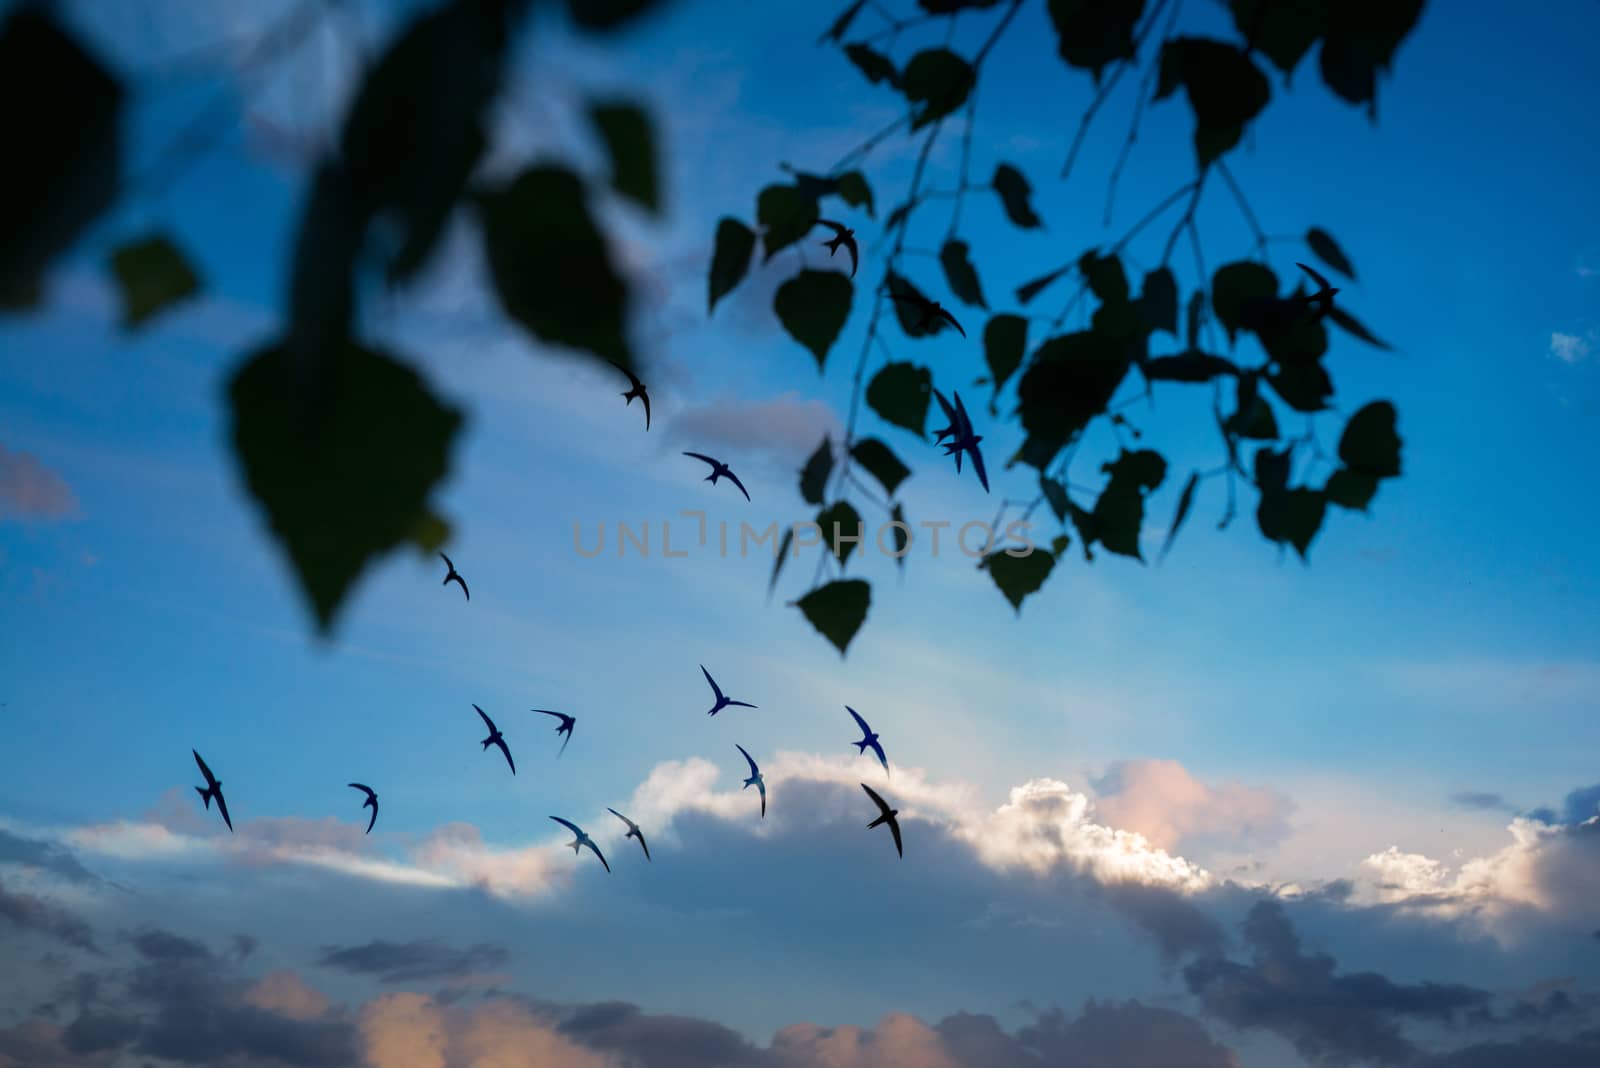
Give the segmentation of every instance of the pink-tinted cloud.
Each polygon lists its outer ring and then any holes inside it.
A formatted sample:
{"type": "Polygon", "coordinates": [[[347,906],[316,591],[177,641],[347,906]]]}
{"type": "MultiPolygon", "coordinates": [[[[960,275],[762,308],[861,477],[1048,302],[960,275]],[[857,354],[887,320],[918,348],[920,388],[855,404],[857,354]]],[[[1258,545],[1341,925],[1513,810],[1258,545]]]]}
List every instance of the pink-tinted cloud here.
{"type": "Polygon", "coordinates": [[[1178,761],[1147,759],[1115,763],[1095,785],[1098,792],[1097,810],[1104,823],[1141,834],[1154,846],[1168,850],[1202,841],[1215,844],[1259,844],[1280,839],[1288,833],[1288,816],[1293,807],[1289,799],[1276,790],[1233,783],[1209,785],[1195,778],[1178,761]]]}
{"type": "Polygon", "coordinates": [[[78,501],[72,489],[62,477],[29,453],[9,450],[0,444],[0,519],[11,518],[23,520],[58,520],[76,517],[80,512],[78,501]]]}

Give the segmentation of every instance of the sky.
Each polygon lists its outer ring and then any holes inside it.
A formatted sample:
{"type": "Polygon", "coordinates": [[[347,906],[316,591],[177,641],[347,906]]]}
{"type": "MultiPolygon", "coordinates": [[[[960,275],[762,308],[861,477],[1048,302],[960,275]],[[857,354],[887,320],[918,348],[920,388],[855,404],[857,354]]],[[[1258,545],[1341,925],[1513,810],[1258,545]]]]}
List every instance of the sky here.
{"type": "MultiPolygon", "coordinates": [[[[546,18],[519,48],[489,170],[555,155],[604,173],[580,106],[595,94],[647,100],[661,139],[665,216],[602,206],[639,300],[632,331],[654,402],[649,432],[612,368],[529,340],[489,297],[471,220],[457,220],[416,287],[371,301],[363,324],[468,417],[438,504],[470,603],[430,555],[397,551],[363,575],[329,640],[316,638],[309,610],[232,461],[222,390],[238,360],[274,335],[305,177],[371,55],[420,5],[346,2],[264,80],[213,41],[252,37],[289,5],[142,4],[64,3],[70,22],[135,91],[127,141],[132,173],[149,174],[185,123],[215,105],[229,115],[214,144],[168,182],[120,205],[53,266],[40,310],[0,318],[0,1056],[0,1065],[864,1065],[1580,1065],[1600,1058],[1600,567],[1587,543],[1600,509],[1581,466],[1600,443],[1600,207],[1595,4],[1566,0],[1512,16],[1489,2],[1431,3],[1380,88],[1377,123],[1330,96],[1307,61],[1228,163],[1269,235],[1329,229],[1356,265],[1339,299],[1395,348],[1387,353],[1336,334],[1328,357],[1340,414],[1382,398],[1398,407],[1404,469],[1364,514],[1332,510],[1305,563],[1258,536],[1249,505],[1222,531],[1223,485],[1207,481],[1170,556],[1155,562],[1186,471],[1221,463],[1205,399],[1172,385],[1128,415],[1172,465],[1148,507],[1145,563],[1072,549],[1018,615],[967,555],[917,542],[904,565],[861,551],[848,567],[874,584],[869,618],[843,658],[788,603],[809,588],[816,551],[788,565],[769,599],[770,553],[718,555],[714,530],[806,520],[796,474],[823,434],[842,429],[866,319],[864,293],[824,369],[774,322],[771,295],[817,248],[773,258],[707,316],[706,273],[717,219],[745,218],[784,162],[819,173],[900,112],[818,37],[833,8],[682,0],[618,38],[587,39],[546,18]],[[173,234],[204,276],[201,295],[129,334],[102,262],[118,243],[157,229],[173,234]],[[194,748],[224,781],[235,833],[198,802],[194,748]],[[730,458],[753,498],[705,481],[685,448],[730,458]],[[873,819],[864,781],[901,809],[905,858],[873,819]],[[881,734],[893,772],[856,752],[848,704],[881,734]],[[518,759],[515,777],[483,739],[474,703],[494,717],[518,759]],[[573,854],[551,814],[583,825],[611,863],[573,854]],[[616,553],[617,523],[650,528],[650,555],[616,553]],[[746,708],[712,716],[702,665],[746,708]],[[770,793],[762,816],[736,743],[759,761],[770,793]],[[578,716],[566,752],[534,707],[578,716]],[[382,814],[367,827],[352,780],[377,789],[382,814]],[[645,828],[646,859],[608,806],[645,828]]],[[[992,56],[979,92],[971,174],[1009,160],[1030,176],[1043,231],[1010,227],[994,194],[970,194],[961,224],[994,311],[1016,311],[1014,287],[1116,236],[1193,173],[1188,110],[1178,98],[1149,105],[1105,227],[1106,181],[1134,109],[1131,83],[1102,109],[1070,178],[1057,177],[1092,81],[1059,65],[1042,5],[1027,5],[992,56]]],[[[1017,432],[987,411],[981,345],[949,337],[889,347],[963,390],[987,443],[993,495],[908,432],[863,418],[915,471],[898,495],[911,519],[992,520],[999,498],[1032,498],[1026,470],[1002,468],[1017,432]]],[[[910,178],[917,142],[893,137],[866,158],[877,218],[854,215],[865,255],[910,178]]],[[[1247,255],[1252,236],[1220,185],[1196,215],[1211,265],[1247,255]]],[[[1072,479],[1093,486],[1118,443],[1103,427],[1088,434],[1072,479]]],[[[974,328],[984,315],[949,298],[935,259],[911,255],[906,270],[974,328]]],[[[1189,3],[1185,32],[1230,36],[1219,5],[1189,3]]],[[[929,157],[944,188],[960,168],[958,134],[929,157]]],[[[954,47],[974,51],[995,13],[960,19],[954,47]]],[[[1160,224],[1127,255],[1140,271],[1160,259],[1160,224]]],[[[1306,251],[1292,239],[1268,245],[1280,279],[1306,251]]],[[[935,204],[911,244],[936,248],[946,221],[935,204]]],[[[1054,316],[1072,290],[1060,284],[1027,310],[1054,316]]],[[[907,30],[895,55],[944,42],[907,30]]],[[[1330,413],[1315,428],[1331,452],[1342,418],[1330,413]]]]}

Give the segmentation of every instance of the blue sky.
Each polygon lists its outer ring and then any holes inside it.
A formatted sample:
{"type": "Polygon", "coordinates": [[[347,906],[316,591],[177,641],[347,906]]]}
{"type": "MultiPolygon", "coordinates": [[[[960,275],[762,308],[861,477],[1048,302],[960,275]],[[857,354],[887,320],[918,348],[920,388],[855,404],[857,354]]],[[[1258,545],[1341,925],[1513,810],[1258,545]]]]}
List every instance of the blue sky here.
{"type": "MultiPolygon", "coordinates": [[[[440,587],[438,560],[397,553],[364,576],[331,642],[323,644],[228,455],[221,388],[240,355],[272,336],[304,170],[236,128],[162,195],[122,207],[56,267],[42,311],[0,322],[0,687],[0,828],[9,842],[60,843],[94,874],[82,880],[0,850],[0,885],[125,929],[146,923],[216,944],[243,931],[264,947],[237,967],[301,968],[319,946],[424,939],[513,946],[506,984],[543,1003],[627,1001],[732,1027],[759,1044],[796,1020],[871,1028],[892,1011],[934,1022],[961,1009],[1019,1026],[1016,1006],[1134,998],[1206,1021],[1247,1066],[1315,1060],[1292,1036],[1227,1020],[1161,958],[1107,885],[1107,856],[1231,930],[1259,900],[1283,901],[1307,945],[1398,982],[1499,982],[1518,991],[1559,976],[1593,998],[1596,855],[1576,828],[1507,827],[1517,815],[1596,781],[1600,568],[1586,544],[1599,507],[1580,466],[1600,442],[1600,217],[1593,4],[1559,3],[1510,21],[1489,4],[1431,4],[1379,93],[1379,123],[1331,98],[1309,61],[1228,162],[1269,234],[1330,229],[1358,268],[1340,297],[1397,352],[1336,338],[1328,358],[1343,413],[1382,397],[1399,408],[1405,475],[1383,486],[1369,516],[1332,511],[1305,567],[1256,536],[1248,494],[1233,528],[1217,532],[1224,487],[1205,483],[1190,523],[1161,567],[1071,551],[1019,618],[966,556],[913,550],[903,580],[882,556],[850,562],[875,585],[869,620],[843,660],[784,603],[805,590],[814,558],[792,562],[769,603],[768,558],[660,557],[661,521],[683,545],[695,508],[733,524],[807,519],[794,474],[823,431],[840,426],[865,319],[864,290],[824,373],[771,319],[770,295],[797,261],[780,255],[706,318],[704,270],[717,217],[746,217],[781,160],[818,172],[895,114],[895,99],[813,40],[832,10],[686,2],[623,39],[595,45],[552,23],[520,55],[500,165],[551,150],[600,166],[571,106],[594,89],[645,93],[663,135],[669,215],[659,224],[608,206],[643,297],[635,331],[656,402],[649,434],[610,370],[531,344],[486,301],[470,225],[455,228],[418,290],[372,312],[367,323],[469,415],[440,504],[473,602],[440,587]],[[99,265],[110,247],[153,226],[172,231],[206,277],[203,297],[126,337],[99,265]],[[847,702],[879,729],[914,808],[902,867],[865,833],[847,702]],[[191,793],[194,746],[224,778],[241,841],[222,845],[191,793]],[[578,556],[572,532],[623,521],[652,527],[651,557],[578,556]],[[645,869],[603,809],[629,804],[654,818],[656,863],[645,869]],[[616,874],[560,849],[550,812],[596,831],[616,874]],[[731,457],[755,500],[704,483],[685,447],[731,457]],[[758,824],[735,741],[752,751],[774,781],[769,828],[758,824]],[[479,751],[475,702],[493,714],[518,756],[518,776],[479,751]],[[1064,834],[1058,859],[1035,858],[1006,804],[1064,834]],[[700,665],[759,708],[709,718],[700,665]],[[576,713],[578,734],[558,763],[554,731],[533,706],[576,713]],[[385,807],[366,841],[351,778],[375,785],[385,807]],[[786,994],[751,988],[740,974],[782,960],[786,994]],[[893,921],[832,920],[889,894],[893,921]],[[1042,801],[1012,797],[1030,779],[1066,784],[1042,801]],[[1353,879],[1348,900],[1307,892],[1353,879]],[[140,891],[123,902],[101,880],[140,891]]],[[[993,307],[1013,311],[1015,286],[1116,235],[1192,171],[1185,103],[1150,105],[1108,229],[1100,225],[1106,178],[1132,109],[1131,85],[1104,109],[1069,182],[1055,177],[1091,85],[1057,65],[1046,17],[1031,5],[997,49],[981,89],[972,174],[1009,159],[1033,180],[1044,233],[1010,228],[994,196],[972,195],[962,224],[993,307]]],[[[272,17],[202,12],[172,0],[143,16],[68,4],[82,29],[140,90],[129,144],[138,174],[211,94],[240,95],[235,70],[159,78],[157,58],[272,17]]],[[[312,134],[336,125],[355,63],[349,39],[327,29],[251,100],[268,124],[312,134]]],[[[1146,542],[1157,547],[1187,470],[1219,463],[1204,398],[1171,386],[1130,414],[1173,465],[1150,510],[1146,542]]],[[[910,518],[991,519],[996,503],[905,431],[872,426],[916,471],[900,493],[910,518]]],[[[1198,215],[1212,266],[1247,254],[1250,233],[1219,183],[1198,215]]],[[[977,343],[891,343],[959,388],[984,371],[977,343]]],[[[905,188],[914,146],[896,138],[866,161],[881,216],[905,188]]],[[[997,423],[985,432],[996,496],[1032,497],[1025,470],[999,471],[1015,432],[997,423]]],[[[350,21],[376,43],[415,5],[367,4],[350,21]]],[[[1086,441],[1073,480],[1092,485],[1116,441],[1101,430],[1086,441]]],[[[355,1005],[373,976],[322,973],[303,980],[355,1005]]],[[[911,258],[912,279],[950,304],[935,260],[911,258]]],[[[1226,16],[1193,4],[1182,25],[1226,36],[1226,16]]],[[[1272,265],[1286,279],[1303,246],[1273,243],[1272,265]]],[[[1141,268],[1159,258],[1160,226],[1130,251],[1141,268]]],[[[937,203],[914,244],[935,248],[944,230],[937,203]]],[[[992,15],[966,16],[955,40],[976,43],[992,15]]],[[[22,954],[32,934],[0,928],[0,952],[22,954]]],[[[1029,308],[1052,316],[1071,291],[1063,284],[1029,308]]],[[[949,186],[957,135],[932,158],[949,186]]],[[[1341,422],[1330,414],[1317,429],[1331,451],[1341,422]]]]}

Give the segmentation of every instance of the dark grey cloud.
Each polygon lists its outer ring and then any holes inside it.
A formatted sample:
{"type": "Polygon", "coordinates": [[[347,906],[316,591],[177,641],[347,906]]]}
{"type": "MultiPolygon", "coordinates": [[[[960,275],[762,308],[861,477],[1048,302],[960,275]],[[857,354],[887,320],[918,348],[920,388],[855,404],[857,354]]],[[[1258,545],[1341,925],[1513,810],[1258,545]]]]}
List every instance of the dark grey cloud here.
{"type": "Polygon", "coordinates": [[[1042,1013],[1036,1023],[1018,1032],[1018,1045],[1037,1056],[1037,1063],[1054,1068],[1121,1068],[1134,1065],[1166,1068],[1236,1068],[1238,1062],[1230,1050],[1212,1038],[1201,1023],[1180,1011],[1145,1005],[1135,1000],[1120,1004],[1090,1001],[1076,1017],[1057,1009],[1042,1013]]]}
{"type": "Polygon", "coordinates": [[[37,896],[23,892],[12,892],[0,883],[0,917],[19,927],[53,938],[67,945],[96,954],[100,952],[89,925],[73,914],[37,896]]]}
{"type": "Polygon", "coordinates": [[[132,1042],[141,1032],[142,1026],[137,1018],[120,1014],[82,1011],[65,1030],[62,1036],[63,1044],[74,1053],[87,1054],[122,1048],[132,1042]]]}
{"type": "Polygon", "coordinates": [[[210,960],[212,952],[202,943],[160,929],[146,928],[127,937],[141,957],[148,961],[197,961],[210,960]]]}
{"type": "Polygon", "coordinates": [[[770,1063],[763,1052],[737,1032],[714,1022],[691,1017],[645,1014],[636,1006],[619,1001],[586,1006],[572,1011],[558,1026],[563,1035],[593,1049],[618,1055],[635,1068],[696,1068],[715,1065],[719,1068],[755,1068],[770,1063]]]}
{"type": "Polygon", "coordinates": [[[1457,807],[1474,810],[1511,810],[1515,808],[1500,794],[1491,792],[1463,791],[1451,795],[1449,799],[1451,804],[1457,807]]]}
{"type": "Polygon", "coordinates": [[[1135,883],[1109,884],[1104,892],[1108,901],[1154,939],[1163,960],[1170,963],[1192,954],[1215,956],[1221,953],[1226,937],[1220,924],[1181,894],[1163,887],[1135,883]]]}
{"type": "Polygon", "coordinates": [[[483,943],[457,949],[436,940],[420,940],[400,943],[377,940],[363,945],[347,947],[326,946],[317,962],[321,966],[372,977],[383,983],[394,983],[447,978],[488,971],[505,966],[512,957],[504,947],[483,943]]]}
{"type": "Polygon", "coordinates": [[[21,837],[0,828],[0,864],[10,864],[38,868],[71,882],[88,884],[99,883],[100,879],[82,865],[71,851],[55,843],[21,837]]]}

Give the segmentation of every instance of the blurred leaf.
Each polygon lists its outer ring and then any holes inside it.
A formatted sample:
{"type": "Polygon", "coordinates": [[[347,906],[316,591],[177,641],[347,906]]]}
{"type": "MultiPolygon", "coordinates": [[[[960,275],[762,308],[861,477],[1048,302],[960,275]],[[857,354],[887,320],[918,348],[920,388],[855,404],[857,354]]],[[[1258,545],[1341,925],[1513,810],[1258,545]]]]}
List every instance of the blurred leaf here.
{"type": "Polygon", "coordinates": [[[1025,443],[1023,462],[1042,470],[1063,446],[1093,418],[1103,412],[1132,364],[1127,349],[1112,345],[1092,332],[1078,332],[1047,339],[1035,352],[1017,385],[1022,426],[1030,439],[1025,443]]]}
{"type": "Polygon", "coordinates": [[[637,17],[648,13],[651,9],[664,6],[663,0],[567,0],[567,6],[570,17],[578,27],[591,31],[610,31],[621,27],[637,17]]]}
{"type": "Polygon", "coordinates": [[[1291,74],[1305,54],[1327,28],[1329,0],[1232,0],[1230,5],[1237,30],[1287,76],[1291,74]]]}
{"type": "Polygon", "coordinates": [[[805,269],[779,287],[774,298],[774,309],[781,323],[790,335],[814,354],[820,372],[824,366],[829,350],[838,337],[849,316],[853,297],[853,287],[849,279],[840,272],[805,269]]]}
{"type": "Polygon", "coordinates": [[[1048,0],[1048,11],[1058,36],[1058,53],[1070,66],[1091,70],[1098,85],[1103,67],[1119,60],[1132,60],[1135,54],[1134,32],[1145,7],[1145,0],[1048,0]]]}
{"type": "Polygon", "coordinates": [[[1287,447],[1279,452],[1267,447],[1263,447],[1256,452],[1254,458],[1254,479],[1258,488],[1264,493],[1286,490],[1292,464],[1292,448],[1287,447]]]}
{"type": "Polygon", "coordinates": [[[1146,449],[1132,451],[1122,450],[1116,460],[1102,464],[1102,470],[1110,475],[1113,481],[1121,480],[1143,491],[1157,489],[1164,480],[1167,468],[1166,460],[1157,451],[1146,449]]]}
{"type": "Polygon", "coordinates": [[[624,102],[597,102],[590,105],[589,115],[604,142],[610,162],[612,187],[621,195],[630,199],[653,214],[659,214],[660,208],[657,168],[657,146],[649,117],[638,105],[624,102]]]}
{"type": "Polygon", "coordinates": [[[947,14],[962,10],[973,10],[990,8],[996,6],[1001,0],[918,0],[919,7],[932,14],[947,14]]]}
{"type": "Polygon", "coordinates": [[[1051,553],[1035,547],[1033,551],[1021,556],[1010,555],[1004,551],[993,552],[983,557],[978,567],[988,571],[995,584],[1020,617],[1022,601],[1039,590],[1055,566],[1055,558],[1051,553]]]}
{"type": "Polygon", "coordinates": [[[1059,481],[1052,479],[1041,473],[1040,478],[1040,486],[1047,503],[1060,522],[1065,522],[1069,513],[1070,507],[1069,497],[1066,489],[1059,481]]]}
{"type": "MultiPolygon", "coordinates": [[[[896,300],[892,302],[896,318],[907,337],[916,338],[929,337],[944,330],[951,330],[946,323],[936,320],[931,328],[923,327],[921,309],[911,302],[896,300]]],[[[886,272],[885,287],[891,296],[903,296],[919,302],[929,300],[926,294],[904,277],[898,274],[891,268],[886,272]]]]}
{"type": "Polygon", "coordinates": [[[840,176],[837,183],[837,193],[844,202],[853,207],[865,207],[869,217],[874,216],[874,198],[870,187],[865,178],[859,170],[854,170],[840,176]]]}
{"type": "Polygon", "coordinates": [[[924,436],[924,426],[931,395],[931,374],[927,369],[907,362],[897,362],[885,365],[873,378],[866,391],[866,402],[885,421],[912,431],[920,437],[924,436]]]}
{"type": "Polygon", "coordinates": [[[385,354],[350,343],[315,353],[315,361],[303,367],[285,346],[274,345],[253,353],[231,377],[227,390],[232,418],[231,438],[243,480],[291,562],[324,635],[330,630],[342,603],[369,562],[408,540],[429,536],[429,496],[448,473],[450,447],[464,420],[460,412],[434,398],[419,375],[385,354]]]}
{"type": "Polygon", "coordinates": [[[870,606],[870,586],[865,580],[854,579],[831,582],[808,593],[796,602],[808,621],[844,655],[848,646],[864,621],[870,606]]]}
{"type": "Polygon", "coordinates": [[[1324,367],[1318,362],[1277,364],[1266,376],[1269,383],[1282,399],[1297,411],[1310,414],[1326,408],[1326,401],[1334,392],[1332,381],[1324,367]]]}
{"type": "Polygon", "coordinates": [[[1331,36],[1324,38],[1319,55],[1319,67],[1325,85],[1338,96],[1351,104],[1367,103],[1370,107],[1375,102],[1377,66],[1373,58],[1347,39],[1331,36]]]}
{"type": "Polygon", "coordinates": [[[940,261],[950,288],[957,298],[968,304],[987,309],[988,305],[984,299],[978,277],[969,257],[969,247],[966,242],[953,238],[946,241],[940,253],[940,261]]]}
{"type": "Polygon", "coordinates": [[[893,87],[899,88],[900,82],[900,75],[893,63],[885,56],[865,44],[854,43],[844,47],[845,54],[850,60],[873,85],[883,81],[893,87]]]}
{"type": "Polygon", "coordinates": [[[1375,401],[1364,406],[1349,419],[1340,440],[1338,452],[1343,465],[1353,473],[1381,479],[1400,476],[1401,470],[1401,440],[1397,432],[1397,411],[1388,401],[1375,401]]]}
{"type": "Polygon", "coordinates": [[[1165,478],[1166,462],[1161,455],[1151,450],[1123,451],[1116,460],[1102,466],[1111,477],[1096,502],[1091,518],[1094,538],[1109,551],[1143,561],[1139,537],[1143,526],[1145,492],[1157,488],[1165,478]]]}
{"type": "Polygon", "coordinates": [[[837,42],[841,40],[854,20],[865,5],[866,0],[854,0],[835,20],[819,41],[831,40],[837,42]]]}
{"type": "Polygon", "coordinates": [[[1001,163],[997,167],[991,184],[1000,197],[1006,214],[1015,225],[1025,229],[1042,228],[1042,222],[1031,206],[1031,187],[1026,178],[1017,168],[1007,163],[1001,163]]]}
{"type": "Polygon", "coordinates": [[[1200,476],[1197,470],[1191,474],[1180,495],[1177,508],[1160,555],[1164,559],[1169,552],[1179,531],[1187,517],[1192,506],[1194,495],[1200,476]]]}
{"type": "Polygon", "coordinates": [[[1071,539],[1064,532],[1051,540],[1051,552],[1058,558],[1071,545],[1071,539]]]}
{"type": "MultiPolygon", "coordinates": [[[[1175,278],[1171,270],[1163,266],[1146,273],[1139,303],[1140,317],[1147,331],[1164,330],[1176,337],[1178,332],[1178,295],[1175,278]]],[[[1197,347],[1191,342],[1190,349],[1197,347]]]]}
{"type": "Polygon", "coordinates": [[[1360,474],[1341,468],[1332,473],[1324,487],[1323,493],[1328,502],[1350,510],[1363,511],[1367,509],[1377,490],[1380,479],[1370,475],[1360,474]]]}
{"type": "Polygon", "coordinates": [[[1248,311],[1254,305],[1275,299],[1278,288],[1277,276],[1265,265],[1251,261],[1236,261],[1220,267],[1215,273],[1212,282],[1212,306],[1218,320],[1226,329],[1231,342],[1236,339],[1237,332],[1245,323],[1248,311]]]}
{"type": "Polygon", "coordinates": [[[1162,99],[1183,85],[1195,116],[1194,142],[1199,163],[1203,167],[1238,144],[1246,124],[1261,112],[1270,98],[1270,86],[1265,76],[1244,51],[1226,42],[1194,37],[1178,37],[1165,42],[1161,51],[1159,83],[1154,99],[1162,99]]]}
{"type": "Polygon", "coordinates": [[[822,531],[823,543],[835,556],[842,566],[857,547],[857,542],[853,540],[859,533],[865,538],[860,515],[848,501],[840,500],[819,513],[815,521],[822,531]],[[835,539],[835,523],[842,537],[835,539]]]}
{"type": "Polygon", "coordinates": [[[192,296],[200,290],[200,280],[180,250],[167,237],[158,234],[121,246],[110,255],[110,267],[121,289],[123,308],[122,326],[126,329],[134,329],[159,312],[192,296]]]}
{"type": "Polygon", "coordinates": [[[446,544],[452,532],[449,523],[435,514],[428,512],[417,521],[407,539],[416,547],[420,555],[429,560],[435,559],[434,555],[446,544]]]}
{"type": "Polygon", "coordinates": [[[1365,326],[1341,308],[1336,305],[1328,312],[1327,318],[1349,334],[1375,347],[1385,351],[1392,351],[1392,346],[1378,338],[1365,326]]]}
{"type": "Polygon", "coordinates": [[[1028,323],[1022,316],[1007,313],[992,316],[985,327],[983,338],[986,362],[990,370],[996,395],[1020,365],[1025,353],[1028,323]]]}
{"type": "Polygon", "coordinates": [[[1078,265],[1091,290],[1100,301],[1109,304],[1127,303],[1130,291],[1125,271],[1118,256],[1114,253],[1102,256],[1093,250],[1088,250],[1079,258],[1078,265]]]}
{"type": "Polygon", "coordinates": [[[1326,501],[1322,493],[1305,487],[1298,487],[1291,490],[1275,490],[1262,493],[1257,510],[1258,526],[1263,536],[1275,542],[1292,544],[1302,559],[1306,559],[1309,547],[1321,526],[1326,510],[1326,501]]]}
{"type": "Polygon", "coordinates": [[[815,197],[804,195],[796,185],[775,185],[764,188],[757,196],[757,222],[761,226],[765,260],[769,260],[777,252],[801,239],[815,226],[818,215],[818,206],[815,197]]]}
{"type": "Polygon", "coordinates": [[[912,473],[886,444],[877,438],[866,438],[857,442],[851,449],[851,456],[878,480],[889,496],[893,497],[899,485],[912,473]]]}
{"type": "Polygon", "coordinates": [[[1064,275],[1072,269],[1072,265],[1068,265],[1050,272],[1031,281],[1019,287],[1016,291],[1016,296],[1019,303],[1023,305],[1027,304],[1045,288],[1064,275]]]}
{"type": "Polygon", "coordinates": [[[896,501],[891,511],[891,523],[904,524],[906,530],[898,526],[891,527],[897,568],[903,570],[905,565],[906,551],[910,543],[909,523],[907,522],[902,504],[896,501]]]}
{"type": "Polygon", "coordinates": [[[0,168],[0,310],[21,310],[39,303],[45,271],[116,199],[122,175],[121,127],[124,91],[116,78],[40,5],[14,5],[0,32],[0,143],[5,146],[6,161],[0,168]]]}
{"type": "Polygon", "coordinates": [[[507,186],[480,194],[477,201],[483,220],[487,259],[496,293],[505,312],[541,341],[572,347],[631,368],[634,360],[626,336],[629,295],[623,280],[614,267],[606,241],[589,212],[582,183],[574,173],[560,166],[540,165],[527,168],[507,186]]]}
{"type": "Polygon", "coordinates": [[[1357,277],[1349,259],[1328,232],[1318,227],[1313,227],[1308,230],[1305,239],[1308,246],[1315,256],[1334,270],[1353,280],[1357,277]]]}
{"type": "Polygon", "coordinates": [[[1194,383],[1202,383],[1224,375],[1239,375],[1240,369],[1231,361],[1222,357],[1195,351],[1152,358],[1140,365],[1145,378],[1153,381],[1160,380],[1194,383]]]}
{"type": "Polygon", "coordinates": [[[774,564],[769,580],[768,597],[772,594],[790,551],[794,536],[794,527],[791,523],[785,530],[775,557],[774,564]]]}
{"type": "Polygon", "coordinates": [[[739,284],[748,270],[756,239],[755,233],[741,222],[731,217],[724,217],[719,222],[715,237],[715,246],[709,274],[708,314],[712,313],[717,302],[739,284]]]}
{"type": "Polygon", "coordinates": [[[827,481],[833,469],[833,454],[830,437],[826,433],[822,441],[801,470],[799,487],[802,498],[808,503],[819,506],[823,500],[827,481]]]}
{"type": "Polygon", "coordinates": [[[1275,440],[1279,433],[1274,411],[1269,403],[1259,395],[1257,377],[1254,373],[1240,375],[1236,389],[1236,407],[1234,412],[1223,424],[1224,431],[1244,439],[1265,440],[1275,440]]]}
{"type": "Polygon", "coordinates": [[[974,83],[974,71],[966,61],[944,47],[921,51],[912,57],[901,76],[901,90],[911,103],[924,105],[916,109],[911,130],[916,130],[955,111],[966,101],[974,83]]]}

